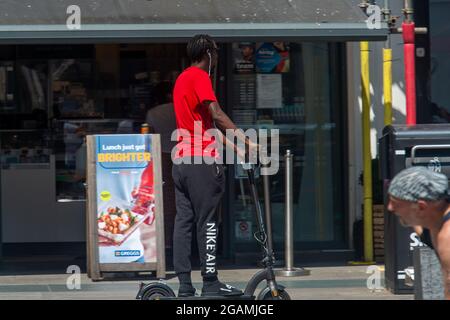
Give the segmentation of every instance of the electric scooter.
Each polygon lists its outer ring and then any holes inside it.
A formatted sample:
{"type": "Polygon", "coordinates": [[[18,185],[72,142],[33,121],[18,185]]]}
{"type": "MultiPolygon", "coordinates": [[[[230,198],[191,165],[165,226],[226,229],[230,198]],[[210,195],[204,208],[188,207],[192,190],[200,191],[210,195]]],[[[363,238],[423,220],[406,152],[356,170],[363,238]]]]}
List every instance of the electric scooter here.
{"type": "Polygon", "coordinates": [[[173,300],[177,299],[190,300],[224,300],[228,299],[239,300],[291,300],[290,296],[282,285],[277,284],[273,268],[275,261],[273,250],[273,244],[269,243],[265,227],[264,217],[258,195],[255,179],[255,170],[253,165],[249,164],[243,164],[244,169],[247,173],[250,185],[252,196],[256,210],[257,231],[254,233],[254,237],[262,249],[263,255],[262,263],[263,269],[254,274],[247,284],[243,294],[239,296],[197,296],[178,298],[175,293],[167,284],[162,281],[147,284],[141,283],[136,299],[141,300],[173,300]],[[259,292],[257,296],[254,295],[258,286],[262,281],[266,281],[266,287],[259,292]]]}

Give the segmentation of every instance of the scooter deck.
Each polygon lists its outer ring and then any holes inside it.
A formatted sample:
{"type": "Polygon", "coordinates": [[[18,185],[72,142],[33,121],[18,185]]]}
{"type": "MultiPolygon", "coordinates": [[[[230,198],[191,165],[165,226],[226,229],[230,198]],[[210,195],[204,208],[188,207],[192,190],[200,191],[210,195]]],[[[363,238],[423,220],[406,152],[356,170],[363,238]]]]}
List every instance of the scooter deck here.
{"type": "Polygon", "coordinates": [[[255,296],[247,295],[238,295],[234,296],[201,296],[181,297],[160,297],[155,300],[255,300],[255,296]]]}

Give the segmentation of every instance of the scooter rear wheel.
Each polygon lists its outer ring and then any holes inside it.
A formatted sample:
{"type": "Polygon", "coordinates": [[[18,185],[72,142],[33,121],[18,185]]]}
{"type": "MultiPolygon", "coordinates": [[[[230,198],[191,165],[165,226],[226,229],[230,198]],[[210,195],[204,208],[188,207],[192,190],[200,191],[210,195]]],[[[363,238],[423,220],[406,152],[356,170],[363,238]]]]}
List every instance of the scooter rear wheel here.
{"type": "Polygon", "coordinates": [[[175,297],[175,294],[171,288],[164,284],[158,283],[154,283],[146,286],[143,290],[142,296],[141,300],[160,300],[161,298],[170,297],[175,297]]]}

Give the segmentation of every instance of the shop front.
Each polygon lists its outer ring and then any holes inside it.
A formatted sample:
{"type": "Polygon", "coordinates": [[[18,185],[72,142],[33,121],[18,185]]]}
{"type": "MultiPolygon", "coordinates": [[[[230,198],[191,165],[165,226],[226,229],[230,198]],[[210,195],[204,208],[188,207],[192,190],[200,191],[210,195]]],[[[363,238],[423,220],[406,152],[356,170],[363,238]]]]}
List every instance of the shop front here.
{"type": "MultiPolygon", "coordinates": [[[[83,247],[86,240],[85,208],[86,204],[86,134],[138,133],[142,123],[158,121],[156,109],[170,106],[172,86],[178,74],[189,65],[185,53],[185,42],[196,33],[208,33],[217,39],[220,48],[219,67],[215,70],[213,80],[221,104],[240,128],[279,129],[280,170],[270,180],[275,248],[279,253],[283,249],[284,199],[284,163],[282,155],[289,149],[294,153],[294,229],[296,249],[304,251],[349,249],[348,234],[347,154],[345,41],[380,40],[387,35],[386,29],[367,30],[364,16],[354,1],[325,1],[324,5],[312,5],[305,1],[237,2],[232,6],[219,1],[211,1],[201,6],[196,1],[170,2],[163,5],[161,1],[106,1],[96,5],[81,0],[81,30],[69,30],[66,25],[68,1],[50,1],[38,5],[31,0],[19,5],[0,5],[2,13],[8,12],[0,27],[0,64],[1,242],[5,253],[29,246],[31,255],[40,243],[47,249],[62,243],[83,247]],[[318,13],[316,7],[325,8],[318,13]]],[[[258,252],[252,233],[255,224],[249,189],[239,166],[227,165],[227,190],[221,208],[221,256],[231,261],[258,252]]],[[[170,234],[174,213],[170,176],[170,150],[163,141],[163,173],[166,234],[170,234]]],[[[166,238],[166,247],[170,252],[171,238],[166,238]]]]}
{"type": "MultiPolygon", "coordinates": [[[[338,42],[310,42],[293,41],[289,42],[232,43],[228,93],[230,98],[228,110],[239,127],[250,128],[278,129],[280,162],[278,173],[270,177],[270,190],[273,220],[273,238],[277,252],[282,251],[284,242],[285,175],[284,155],[288,149],[294,154],[294,237],[296,248],[300,250],[343,249],[347,248],[346,237],[346,207],[344,187],[345,181],[345,160],[343,156],[345,148],[345,106],[342,94],[345,90],[345,70],[343,44],[338,42]],[[242,56],[248,51],[254,52],[254,59],[243,68],[242,56]]],[[[238,166],[234,166],[228,176],[230,185],[228,202],[232,225],[229,229],[233,245],[230,251],[240,253],[257,252],[252,230],[255,226],[254,211],[245,177],[238,166]]]]}

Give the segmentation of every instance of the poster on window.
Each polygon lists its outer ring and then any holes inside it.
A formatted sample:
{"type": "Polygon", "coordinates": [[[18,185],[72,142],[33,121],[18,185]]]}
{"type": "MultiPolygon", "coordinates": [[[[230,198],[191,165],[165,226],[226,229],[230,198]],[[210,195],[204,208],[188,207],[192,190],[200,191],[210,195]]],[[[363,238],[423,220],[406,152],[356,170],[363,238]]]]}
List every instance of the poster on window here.
{"type": "Polygon", "coordinates": [[[234,76],[232,88],[233,92],[233,108],[240,109],[255,109],[256,93],[256,81],[255,74],[240,74],[234,76]]]}
{"type": "Polygon", "coordinates": [[[261,43],[257,45],[255,55],[256,73],[286,73],[290,71],[290,56],[288,43],[284,42],[275,42],[271,43],[261,43]]]}
{"type": "Polygon", "coordinates": [[[145,270],[157,265],[164,256],[164,240],[162,214],[162,197],[159,135],[124,134],[126,135],[102,135],[92,136],[90,145],[95,171],[95,194],[89,196],[89,202],[95,196],[95,205],[89,204],[95,211],[90,213],[92,225],[90,229],[95,232],[95,250],[101,271],[102,265],[107,266],[106,270],[125,271],[145,270]]]}
{"type": "Polygon", "coordinates": [[[234,65],[234,72],[238,74],[250,74],[255,72],[255,55],[254,57],[255,49],[255,44],[250,42],[241,42],[239,43],[233,43],[232,45],[234,65]]]}
{"type": "Polygon", "coordinates": [[[257,109],[265,109],[282,108],[282,79],[281,74],[257,74],[257,109]]]}

